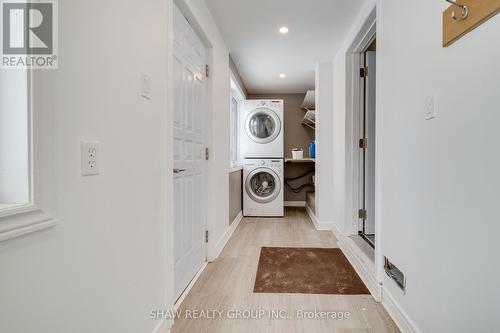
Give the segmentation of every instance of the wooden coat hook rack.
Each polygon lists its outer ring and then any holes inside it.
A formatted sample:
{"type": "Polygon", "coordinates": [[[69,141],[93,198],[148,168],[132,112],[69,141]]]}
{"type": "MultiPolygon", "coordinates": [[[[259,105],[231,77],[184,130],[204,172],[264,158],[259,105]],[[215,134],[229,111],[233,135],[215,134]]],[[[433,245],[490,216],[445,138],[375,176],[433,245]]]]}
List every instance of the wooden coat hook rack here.
{"type": "Polygon", "coordinates": [[[464,35],[477,27],[495,15],[500,12],[500,0],[444,0],[452,5],[443,12],[443,47],[447,47],[459,39],[464,35]]]}

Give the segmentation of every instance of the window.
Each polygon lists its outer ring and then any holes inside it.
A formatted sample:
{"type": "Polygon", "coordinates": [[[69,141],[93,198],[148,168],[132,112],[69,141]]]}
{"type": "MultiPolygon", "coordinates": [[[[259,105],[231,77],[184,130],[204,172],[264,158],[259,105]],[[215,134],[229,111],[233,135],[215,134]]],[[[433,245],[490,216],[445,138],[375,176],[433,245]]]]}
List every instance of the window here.
{"type": "Polygon", "coordinates": [[[235,97],[231,96],[230,120],[230,161],[233,166],[238,163],[238,106],[238,102],[235,97]]]}
{"type": "Polygon", "coordinates": [[[30,196],[30,146],[29,141],[30,137],[29,86],[28,72],[25,70],[6,70],[0,72],[0,211],[31,203],[30,196]]]}
{"type": "Polygon", "coordinates": [[[6,240],[54,226],[57,222],[50,213],[54,209],[52,188],[53,180],[53,159],[46,156],[53,156],[52,100],[46,96],[51,96],[52,77],[47,75],[39,75],[27,70],[1,70],[0,75],[0,241],[6,240]],[[33,110],[36,106],[36,118],[33,117],[33,110]],[[34,86],[37,90],[37,94],[32,93],[34,86]],[[38,101],[33,100],[35,96],[39,97],[38,101]]]}
{"type": "Polygon", "coordinates": [[[239,105],[242,100],[243,102],[243,94],[233,78],[231,78],[230,108],[230,166],[233,167],[240,165],[239,156],[239,149],[238,151],[239,143],[239,105]]]}

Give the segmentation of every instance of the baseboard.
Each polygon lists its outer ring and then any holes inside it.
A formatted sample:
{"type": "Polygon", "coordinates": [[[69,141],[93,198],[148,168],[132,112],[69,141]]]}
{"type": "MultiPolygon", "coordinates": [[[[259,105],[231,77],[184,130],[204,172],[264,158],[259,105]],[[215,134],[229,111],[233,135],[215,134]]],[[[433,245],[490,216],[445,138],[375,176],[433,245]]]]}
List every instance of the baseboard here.
{"type": "Polygon", "coordinates": [[[312,210],[307,204],[305,207],[308,214],[316,229],[321,231],[332,230],[332,229],[334,226],[333,222],[330,222],[320,221],[316,218],[315,214],[312,210]]]}
{"type": "Polygon", "coordinates": [[[316,229],[318,229],[319,225],[319,224],[314,212],[312,210],[307,204],[305,207],[308,214],[316,229]]]}
{"type": "Polygon", "coordinates": [[[334,235],[337,240],[341,238],[341,237],[345,237],[341,231],[340,233],[340,231],[335,224],[335,222],[331,230],[332,231],[334,235]]]}
{"type": "Polygon", "coordinates": [[[416,326],[410,319],[406,313],[400,307],[386,288],[383,288],[382,300],[382,304],[396,324],[402,333],[420,333],[416,326]]]}
{"type": "Polygon", "coordinates": [[[214,255],[212,256],[208,256],[207,259],[210,262],[214,261],[220,254],[224,248],[230,238],[238,226],[241,221],[243,217],[242,212],[240,212],[233,221],[224,234],[220,237],[215,246],[213,251],[214,255]]]}
{"type": "Polygon", "coordinates": [[[158,324],[153,331],[153,333],[169,333],[171,329],[172,325],[172,321],[168,319],[164,318],[158,324]]]}
{"type": "Polygon", "coordinates": [[[348,237],[342,235],[336,234],[337,241],[340,248],[347,258],[376,301],[379,302],[382,300],[382,289],[375,276],[375,267],[374,263],[370,261],[354,242],[353,240],[348,237]]]}
{"type": "Polygon", "coordinates": [[[421,333],[407,315],[400,307],[386,288],[378,283],[375,274],[375,269],[374,265],[368,263],[367,260],[362,258],[364,255],[354,242],[353,240],[341,233],[339,229],[334,226],[332,231],[337,239],[339,246],[357,273],[365,284],[376,301],[381,303],[387,311],[390,316],[394,321],[402,333],[421,333]]]}
{"type": "Polygon", "coordinates": [[[177,311],[188,294],[206,267],[208,263],[206,260],[199,270],[190,282],[177,301],[175,302],[174,307],[174,311],[177,311]]]}
{"type": "Polygon", "coordinates": [[[315,214],[310,207],[306,204],[306,210],[311,220],[315,226],[318,224],[317,221],[315,214]]]}
{"type": "Polygon", "coordinates": [[[285,201],[284,204],[285,207],[306,207],[306,201],[285,201]]]}

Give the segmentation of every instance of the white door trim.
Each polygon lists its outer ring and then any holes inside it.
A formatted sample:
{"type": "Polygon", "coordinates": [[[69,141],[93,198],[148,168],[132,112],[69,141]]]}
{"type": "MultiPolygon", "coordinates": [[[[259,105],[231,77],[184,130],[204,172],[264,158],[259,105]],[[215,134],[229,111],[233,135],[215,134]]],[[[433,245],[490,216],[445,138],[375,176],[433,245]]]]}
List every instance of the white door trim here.
{"type": "MultiPolygon", "coordinates": [[[[362,54],[373,40],[376,34],[376,24],[377,14],[375,6],[360,30],[352,42],[346,53],[346,99],[347,103],[346,112],[346,165],[347,175],[350,179],[347,183],[345,193],[347,214],[344,229],[345,236],[357,235],[359,228],[358,210],[362,201],[362,186],[360,183],[360,171],[362,155],[359,148],[359,139],[361,138],[360,119],[364,89],[363,85],[363,81],[360,75],[360,69],[364,64],[362,54]]],[[[375,262],[374,279],[380,281],[380,254],[379,249],[380,236],[379,209],[378,198],[380,189],[378,188],[379,180],[378,160],[379,152],[379,130],[380,124],[378,115],[376,115],[375,167],[375,221],[376,227],[375,262]]],[[[380,78],[377,75],[377,83],[380,78]]]]}
{"type": "Polygon", "coordinates": [[[365,131],[364,136],[368,141],[367,148],[364,150],[359,148],[361,165],[364,169],[360,176],[360,184],[362,179],[364,183],[360,188],[362,201],[359,207],[364,207],[367,211],[367,216],[365,220],[360,219],[360,227],[364,234],[375,234],[375,152],[375,143],[376,137],[375,133],[376,123],[376,56],[376,52],[372,51],[363,52],[363,57],[364,67],[368,69],[368,75],[364,80],[364,92],[360,99],[364,107],[362,113],[363,117],[360,122],[360,130],[364,125],[365,131]]]}
{"type": "Polygon", "coordinates": [[[351,218],[351,223],[344,228],[347,235],[356,235],[358,232],[359,221],[358,216],[358,210],[362,201],[362,186],[359,179],[362,153],[360,155],[359,140],[361,137],[360,121],[361,110],[364,91],[363,82],[359,74],[359,70],[364,64],[362,53],[369,45],[375,36],[376,30],[376,15],[375,10],[367,19],[362,29],[354,40],[346,55],[347,58],[346,63],[346,98],[348,102],[346,110],[346,120],[352,120],[351,124],[347,123],[346,126],[350,128],[350,136],[346,141],[346,152],[352,152],[345,156],[351,156],[351,161],[346,161],[351,167],[351,172],[352,181],[346,182],[352,187],[345,190],[346,194],[351,193],[351,195],[346,195],[346,200],[350,202],[345,206],[349,208],[348,213],[351,218]]]}
{"type": "MultiPolygon", "coordinates": [[[[376,34],[377,26],[377,7],[374,5],[373,9],[367,17],[361,28],[357,34],[353,39],[346,53],[346,98],[347,102],[346,113],[346,165],[347,175],[350,179],[347,183],[345,195],[347,212],[346,223],[344,227],[344,237],[358,234],[358,228],[359,222],[358,215],[359,203],[361,203],[360,168],[361,163],[360,159],[362,155],[359,152],[359,140],[361,136],[361,132],[359,127],[360,121],[360,112],[363,89],[363,83],[359,73],[361,67],[364,63],[362,60],[362,54],[373,40],[376,34]]],[[[379,145],[380,139],[380,127],[379,114],[376,114],[376,132],[375,152],[375,223],[376,227],[375,262],[375,269],[371,272],[373,281],[381,281],[381,262],[380,242],[381,238],[380,231],[381,225],[379,216],[380,212],[379,208],[380,178],[379,161],[380,149],[379,145]]],[[[381,76],[377,75],[376,80],[378,84],[381,76]]],[[[376,100],[377,110],[379,101],[376,100]]],[[[356,244],[350,244],[356,246],[356,244]]]]}

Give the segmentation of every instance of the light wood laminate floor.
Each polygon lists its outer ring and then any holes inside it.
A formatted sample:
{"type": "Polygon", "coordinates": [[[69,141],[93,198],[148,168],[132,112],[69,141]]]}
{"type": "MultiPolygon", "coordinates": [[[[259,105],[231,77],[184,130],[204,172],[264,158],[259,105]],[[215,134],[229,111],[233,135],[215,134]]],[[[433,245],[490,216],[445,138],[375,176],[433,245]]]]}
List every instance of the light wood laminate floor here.
{"type": "Polygon", "coordinates": [[[253,293],[254,284],[261,246],[293,247],[338,247],[334,236],[331,232],[315,230],[304,208],[287,208],[285,218],[244,218],[236,230],[218,259],[208,265],[185,299],[180,308],[180,316],[175,322],[171,333],[282,333],[337,333],[400,332],[381,304],[375,302],[371,295],[348,296],[342,295],[271,294],[265,293],[253,293]],[[342,320],[328,319],[297,319],[297,312],[301,310],[311,311],[350,312],[350,318],[342,320]],[[220,317],[216,315],[216,319],[196,319],[186,318],[187,311],[193,310],[208,311],[215,310],[224,311],[220,317]],[[253,310],[258,319],[230,319],[238,312],[234,310],[253,310]],[[268,310],[280,310],[284,318],[280,319],[273,319],[268,316],[268,310]],[[257,315],[259,310],[265,310],[265,315],[257,315]]]}

